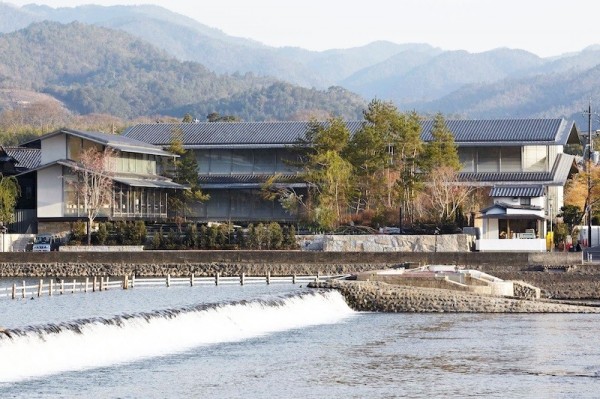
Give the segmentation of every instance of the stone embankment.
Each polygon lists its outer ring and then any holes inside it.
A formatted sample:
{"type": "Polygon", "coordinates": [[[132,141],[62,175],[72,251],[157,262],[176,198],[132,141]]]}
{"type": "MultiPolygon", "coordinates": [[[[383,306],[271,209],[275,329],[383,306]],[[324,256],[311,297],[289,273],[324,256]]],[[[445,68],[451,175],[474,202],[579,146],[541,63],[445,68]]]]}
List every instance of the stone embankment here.
{"type": "Polygon", "coordinates": [[[120,263],[36,263],[32,264],[16,263],[6,263],[0,264],[0,277],[53,277],[57,276],[68,277],[119,276],[155,277],[189,277],[193,274],[197,277],[205,277],[214,276],[217,272],[222,276],[240,276],[243,272],[248,276],[263,276],[269,273],[274,276],[309,275],[345,275],[361,271],[371,270],[379,266],[368,263],[360,264],[289,264],[213,262],[209,263],[180,263],[142,264],[120,263]]]}
{"type": "Polygon", "coordinates": [[[450,290],[394,285],[381,282],[333,280],[329,281],[312,283],[308,286],[315,288],[329,288],[339,290],[345,298],[350,307],[358,311],[397,312],[455,312],[506,313],[600,313],[600,308],[596,307],[520,299],[490,296],[450,290]]]}

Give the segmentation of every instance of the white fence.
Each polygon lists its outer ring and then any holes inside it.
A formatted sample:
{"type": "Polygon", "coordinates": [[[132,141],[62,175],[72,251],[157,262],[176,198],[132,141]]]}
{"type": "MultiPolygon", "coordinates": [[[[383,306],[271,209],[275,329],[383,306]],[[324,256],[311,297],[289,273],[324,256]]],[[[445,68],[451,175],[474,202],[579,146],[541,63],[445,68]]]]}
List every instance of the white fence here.
{"type": "Polygon", "coordinates": [[[47,281],[40,279],[37,284],[28,284],[24,280],[21,285],[16,283],[8,287],[0,287],[0,298],[9,298],[14,299],[90,292],[103,291],[111,289],[130,289],[144,287],[196,286],[207,285],[226,285],[267,284],[285,283],[290,284],[305,284],[323,279],[340,278],[345,276],[322,276],[318,274],[313,276],[308,275],[298,276],[294,275],[288,276],[271,276],[269,272],[266,276],[247,276],[243,274],[239,276],[222,276],[218,273],[213,277],[197,277],[193,275],[189,277],[172,277],[168,275],[163,278],[130,278],[126,276],[122,278],[99,277],[87,278],[80,280],[51,279],[47,281]]]}

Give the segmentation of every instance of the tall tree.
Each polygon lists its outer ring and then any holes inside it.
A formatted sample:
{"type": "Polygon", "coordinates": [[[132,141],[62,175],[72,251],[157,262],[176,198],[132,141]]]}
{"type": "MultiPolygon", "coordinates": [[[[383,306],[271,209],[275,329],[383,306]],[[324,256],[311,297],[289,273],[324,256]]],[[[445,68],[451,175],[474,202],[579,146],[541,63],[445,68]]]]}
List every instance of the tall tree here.
{"type": "Polygon", "coordinates": [[[66,181],[74,185],[84,209],[87,219],[87,244],[91,245],[91,228],[96,218],[102,210],[110,207],[113,199],[113,180],[112,176],[114,168],[114,154],[112,150],[108,149],[100,150],[95,147],[90,147],[82,151],[80,158],[74,170],[76,179],[66,181]]]}
{"type": "Polygon", "coordinates": [[[188,189],[177,192],[169,196],[169,209],[175,212],[176,219],[185,220],[189,209],[192,203],[197,202],[203,202],[209,199],[208,195],[202,192],[198,180],[198,164],[194,153],[185,149],[183,142],[183,131],[178,127],[173,130],[171,142],[168,151],[175,155],[166,166],[167,174],[175,182],[184,185],[188,189]]]}
{"type": "Polygon", "coordinates": [[[421,133],[420,119],[416,113],[400,113],[392,103],[375,99],[371,101],[363,114],[365,121],[363,128],[354,135],[348,150],[348,156],[355,168],[356,173],[357,189],[354,203],[357,212],[363,209],[374,209],[378,211],[400,206],[407,212],[418,188],[418,160],[422,150],[423,144],[420,137],[421,133]]]}
{"type": "Polygon", "coordinates": [[[0,173],[0,224],[6,225],[14,220],[14,212],[17,201],[20,194],[20,187],[15,176],[4,176],[0,173]]]}
{"type": "Polygon", "coordinates": [[[426,173],[430,173],[437,168],[443,168],[448,167],[456,171],[460,171],[461,165],[459,158],[457,146],[454,140],[454,134],[448,129],[443,114],[439,113],[434,117],[432,131],[432,140],[426,143],[424,149],[424,153],[422,158],[421,169],[426,173]]]}
{"type": "Polygon", "coordinates": [[[326,124],[311,122],[307,131],[305,141],[311,143],[307,149],[306,162],[303,167],[302,178],[309,183],[310,208],[307,213],[310,219],[321,227],[328,230],[333,228],[340,224],[344,218],[348,208],[349,195],[351,191],[352,165],[342,156],[349,142],[350,133],[345,123],[341,119],[333,118],[326,124]]]}

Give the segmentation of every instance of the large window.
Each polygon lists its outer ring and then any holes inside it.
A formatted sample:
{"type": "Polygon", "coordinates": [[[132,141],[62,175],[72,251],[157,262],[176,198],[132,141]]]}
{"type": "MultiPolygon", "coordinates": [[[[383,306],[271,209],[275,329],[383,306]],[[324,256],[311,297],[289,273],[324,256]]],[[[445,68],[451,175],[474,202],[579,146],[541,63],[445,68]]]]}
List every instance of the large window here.
{"type": "Polygon", "coordinates": [[[478,151],[478,155],[477,172],[499,172],[499,148],[480,148],[478,151]]]}
{"type": "Polygon", "coordinates": [[[210,172],[214,174],[231,174],[231,152],[228,150],[216,149],[210,151],[210,172]]]}
{"type": "Polygon", "coordinates": [[[520,172],[522,168],[521,167],[521,147],[501,147],[501,172],[520,172]]]}
{"type": "Polygon", "coordinates": [[[253,167],[254,159],[252,150],[236,150],[232,152],[232,173],[237,174],[249,174],[253,172],[253,167]]]}
{"type": "Polygon", "coordinates": [[[276,151],[269,149],[259,150],[255,151],[254,158],[255,159],[254,170],[255,173],[271,173],[275,172],[276,168],[276,151]]]}
{"type": "Polygon", "coordinates": [[[458,152],[459,160],[462,166],[461,172],[475,172],[475,168],[474,164],[475,160],[475,153],[473,148],[467,148],[458,148],[458,152]]]}

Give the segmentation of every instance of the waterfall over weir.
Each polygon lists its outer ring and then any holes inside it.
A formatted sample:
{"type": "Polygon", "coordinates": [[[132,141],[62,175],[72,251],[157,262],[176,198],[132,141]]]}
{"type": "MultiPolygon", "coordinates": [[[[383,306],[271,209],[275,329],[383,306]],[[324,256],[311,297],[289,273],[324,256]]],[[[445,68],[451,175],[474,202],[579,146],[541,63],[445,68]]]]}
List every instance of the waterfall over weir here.
{"type": "Polygon", "coordinates": [[[291,294],[273,298],[200,305],[132,314],[126,314],[108,318],[91,318],[61,323],[13,329],[0,330],[0,358],[4,361],[0,367],[0,382],[11,382],[63,372],[110,365],[185,351],[198,346],[238,341],[280,331],[320,324],[336,323],[354,313],[337,291],[311,291],[298,294],[291,294]]]}

